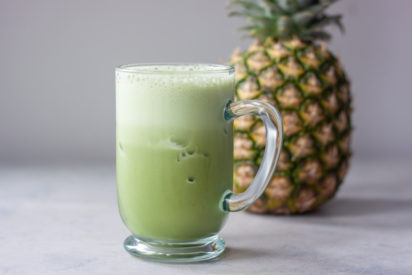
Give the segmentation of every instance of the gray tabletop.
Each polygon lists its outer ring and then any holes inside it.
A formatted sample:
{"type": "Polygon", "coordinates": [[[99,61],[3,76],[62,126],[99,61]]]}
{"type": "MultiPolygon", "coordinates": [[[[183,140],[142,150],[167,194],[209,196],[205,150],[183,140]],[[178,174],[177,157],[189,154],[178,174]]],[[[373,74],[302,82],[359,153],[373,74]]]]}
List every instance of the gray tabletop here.
{"type": "Polygon", "coordinates": [[[233,212],[221,234],[228,246],[223,258],[216,262],[182,265],[147,262],[128,255],[122,248],[122,241],[129,234],[119,217],[116,201],[114,166],[107,165],[95,166],[33,166],[0,166],[0,274],[194,274],[408,274],[412,274],[412,161],[404,161],[354,161],[348,178],[337,197],[315,213],[306,215],[277,217],[233,212]]]}

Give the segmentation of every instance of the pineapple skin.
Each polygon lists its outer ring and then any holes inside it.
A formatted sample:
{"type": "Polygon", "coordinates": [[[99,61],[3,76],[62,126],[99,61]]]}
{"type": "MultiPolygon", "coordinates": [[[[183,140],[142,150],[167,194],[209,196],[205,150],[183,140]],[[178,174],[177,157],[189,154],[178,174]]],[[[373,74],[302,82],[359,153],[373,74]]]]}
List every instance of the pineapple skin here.
{"type": "MultiPolygon", "coordinates": [[[[333,197],[342,183],[347,172],[351,153],[350,149],[351,129],[351,103],[350,84],[339,61],[323,44],[305,43],[296,38],[286,41],[268,39],[264,44],[256,41],[244,52],[235,50],[230,63],[236,67],[236,100],[253,99],[266,101],[274,106],[281,112],[284,126],[284,140],[277,169],[264,193],[248,210],[255,213],[278,214],[294,214],[312,211],[333,197]]],[[[234,121],[234,193],[241,193],[250,185],[260,164],[266,143],[265,128],[259,118],[252,116],[243,116],[234,121]]]]}

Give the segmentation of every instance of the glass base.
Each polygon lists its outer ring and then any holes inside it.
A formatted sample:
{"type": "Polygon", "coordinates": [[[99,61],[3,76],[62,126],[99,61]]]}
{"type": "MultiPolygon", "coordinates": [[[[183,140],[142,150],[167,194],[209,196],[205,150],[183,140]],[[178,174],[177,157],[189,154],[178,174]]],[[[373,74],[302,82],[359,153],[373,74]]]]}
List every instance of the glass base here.
{"type": "Polygon", "coordinates": [[[155,242],[139,239],[138,237],[131,235],[124,240],[124,249],[131,255],[149,260],[173,263],[185,263],[205,261],[216,259],[224,252],[225,246],[224,240],[217,235],[204,239],[199,240],[195,242],[185,243],[163,243],[155,242]]]}

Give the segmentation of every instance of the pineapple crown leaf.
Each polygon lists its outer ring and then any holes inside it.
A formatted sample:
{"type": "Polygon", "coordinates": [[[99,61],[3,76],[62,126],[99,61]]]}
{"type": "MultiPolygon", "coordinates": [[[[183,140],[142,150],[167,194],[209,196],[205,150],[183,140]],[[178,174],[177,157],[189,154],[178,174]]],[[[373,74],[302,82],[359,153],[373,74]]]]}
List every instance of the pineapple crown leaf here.
{"type": "Polygon", "coordinates": [[[342,15],[329,15],[324,12],[330,5],[339,0],[232,0],[228,6],[232,10],[228,16],[234,16],[245,17],[250,24],[240,29],[249,31],[249,36],[256,38],[261,41],[265,41],[268,37],[274,39],[283,39],[287,40],[296,37],[306,41],[312,41],[317,39],[324,40],[329,40],[332,36],[323,29],[330,25],[336,25],[343,33],[344,29],[341,21],[342,15]]]}

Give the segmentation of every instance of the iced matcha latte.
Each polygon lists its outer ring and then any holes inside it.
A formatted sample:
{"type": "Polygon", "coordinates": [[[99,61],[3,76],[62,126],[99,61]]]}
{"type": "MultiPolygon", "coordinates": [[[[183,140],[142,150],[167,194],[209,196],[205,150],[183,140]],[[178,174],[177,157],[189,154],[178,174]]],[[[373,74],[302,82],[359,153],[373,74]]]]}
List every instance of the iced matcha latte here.
{"type": "MultiPolygon", "coordinates": [[[[282,123],[279,113],[269,104],[261,101],[249,100],[233,102],[234,90],[234,67],[219,65],[183,64],[155,65],[142,64],[121,66],[116,69],[116,154],[118,203],[121,216],[125,224],[132,233],[123,243],[127,252],[133,255],[153,260],[171,262],[188,262],[209,260],[218,257],[224,250],[225,244],[218,234],[225,222],[228,212],[242,210],[248,207],[263,193],[271,178],[278,160],[282,141],[282,123]],[[262,160],[261,167],[257,172],[255,178],[245,192],[238,194],[231,193],[233,178],[233,120],[239,116],[252,114],[260,117],[266,127],[266,148],[262,160]]],[[[243,150],[250,150],[241,143],[243,150]]]]}

